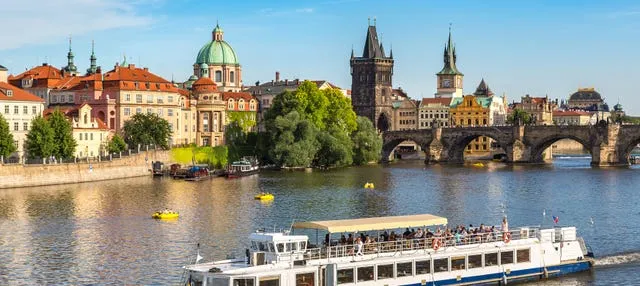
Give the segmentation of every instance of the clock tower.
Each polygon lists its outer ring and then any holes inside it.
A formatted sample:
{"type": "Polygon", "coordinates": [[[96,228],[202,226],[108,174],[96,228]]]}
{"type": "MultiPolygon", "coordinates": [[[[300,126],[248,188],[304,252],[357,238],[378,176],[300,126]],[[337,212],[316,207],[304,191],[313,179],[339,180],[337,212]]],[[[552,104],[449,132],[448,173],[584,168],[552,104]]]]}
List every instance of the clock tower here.
{"type": "Polygon", "coordinates": [[[451,34],[451,28],[449,28],[449,37],[444,49],[444,66],[441,71],[437,73],[437,92],[434,97],[442,98],[463,97],[463,74],[457,70],[456,63],[457,57],[451,34]]]}

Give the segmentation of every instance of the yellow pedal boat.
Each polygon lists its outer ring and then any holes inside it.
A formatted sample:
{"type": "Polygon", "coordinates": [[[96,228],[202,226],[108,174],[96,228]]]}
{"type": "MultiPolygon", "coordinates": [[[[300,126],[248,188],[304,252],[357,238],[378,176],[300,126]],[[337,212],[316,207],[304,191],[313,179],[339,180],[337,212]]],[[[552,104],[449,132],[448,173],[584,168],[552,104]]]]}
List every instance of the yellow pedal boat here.
{"type": "Polygon", "coordinates": [[[156,213],[152,214],[152,218],[157,219],[174,219],[179,217],[179,213],[178,212],[170,211],[163,211],[161,212],[154,212],[156,213]]]}
{"type": "Polygon", "coordinates": [[[473,166],[476,167],[482,167],[486,166],[482,163],[478,162],[479,163],[474,163],[473,166]]]}
{"type": "Polygon", "coordinates": [[[274,199],[274,195],[270,193],[261,193],[255,196],[254,195],[254,199],[259,200],[272,200],[274,199]]]}

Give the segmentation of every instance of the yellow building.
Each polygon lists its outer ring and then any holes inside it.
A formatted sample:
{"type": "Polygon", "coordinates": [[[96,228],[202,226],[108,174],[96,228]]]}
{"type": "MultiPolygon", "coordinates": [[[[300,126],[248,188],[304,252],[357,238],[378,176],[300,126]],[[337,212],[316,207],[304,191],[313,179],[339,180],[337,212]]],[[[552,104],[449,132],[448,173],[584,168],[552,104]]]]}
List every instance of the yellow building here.
{"type": "MultiPolygon", "coordinates": [[[[453,98],[450,107],[450,125],[454,127],[465,127],[486,126],[490,125],[490,112],[489,107],[491,103],[491,98],[483,97],[479,97],[472,95],[467,95],[461,98],[453,98]]],[[[466,152],[471,153],[488,153],[491,149],[491,139],[485,136],[481,136],[471,141],[467,147],[466,152]]]]}
{"type": "Polygon", "coordinates": [[[107,154],[107,146],[112,133],[105,123],[98,118],[91,116],[92,107],[87,104],[84,104],[77,109],[77,116],[71,118],[73,134],[77,144],[75,153],[75,157],[79,158],[94,157],[107,154]]]}

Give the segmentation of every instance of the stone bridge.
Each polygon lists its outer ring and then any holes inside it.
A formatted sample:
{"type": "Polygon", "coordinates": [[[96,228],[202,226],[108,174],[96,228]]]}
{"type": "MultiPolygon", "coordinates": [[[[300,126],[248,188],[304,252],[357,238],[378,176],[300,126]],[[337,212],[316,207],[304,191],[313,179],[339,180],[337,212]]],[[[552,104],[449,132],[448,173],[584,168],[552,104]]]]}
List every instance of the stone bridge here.
{"type": "Polygon", "coordinates": [[[400,131],[388,131],[383,133],[383,142],[382,155],[383,161],[387,161],[395,147],[403,141],[411,140],[418,144],[426,154],[426,163],[439,162],[462,163],[464,159],[464,148],[473,140],[481,136],[486,136],[495,140],[506,152],[508,162],[517,163],[543,163],[543,152],[555,142],[562,139],[572,139],[583,145],[590,153],[592,157],[591,165],[604,166],[628,165],[631,151],[640,141],[640,125],[630,125],[608,124],[604,122],[596,125],[584,126],[513,126],[440,128],[400,131]]]}

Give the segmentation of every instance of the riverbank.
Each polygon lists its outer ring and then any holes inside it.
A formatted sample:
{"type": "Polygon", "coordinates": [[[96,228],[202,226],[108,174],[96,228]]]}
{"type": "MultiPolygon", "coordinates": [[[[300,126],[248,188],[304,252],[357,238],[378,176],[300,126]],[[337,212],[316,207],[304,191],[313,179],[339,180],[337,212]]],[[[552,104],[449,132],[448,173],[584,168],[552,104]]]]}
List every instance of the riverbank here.
{"type": "Polygon", "coordinates": [[[0,165],[0,189],[7,188],[14,188],[55,185],[110,180],[128,178],[150,175],[151,161],[160,161],[166,163],[171,162],[171,156],[170,151],[160,150],[150,150],[148,151],[142,151],[138,154],[133,155],[111,160],[112,161],[67,163],[61,164],[30,164],[26,165],[18,164],[12,164],[0,165]]]}

